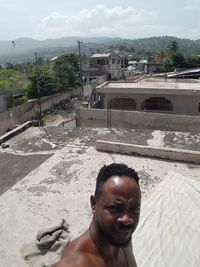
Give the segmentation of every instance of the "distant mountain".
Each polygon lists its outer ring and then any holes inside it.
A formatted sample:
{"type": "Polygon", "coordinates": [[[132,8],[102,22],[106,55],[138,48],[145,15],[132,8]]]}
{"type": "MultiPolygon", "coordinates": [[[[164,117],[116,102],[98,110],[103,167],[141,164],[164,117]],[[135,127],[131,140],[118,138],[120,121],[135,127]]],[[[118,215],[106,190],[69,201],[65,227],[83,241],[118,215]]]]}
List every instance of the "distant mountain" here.
{"type": "Polygon", "coordinates": [[[109,41],[114,42],[121,40],[119,39],[121,38],[110,38],[104,37],[94,38],[68,37],[63,37],[65,38],[55,39],[48,39],[41,41],[35,40],[31,38],[22,38],[14,40],[14,44],[13,45],[13,41],[0,41],[0,55],[12,54],[17,53],[25,52],[29,50],[35,50],[45,48],[54,48],[61,47],[66,48],[74,46],[77,46],[77,40],[79,40],[85,43],[105,43],[109,41]]]}
{"type": "Polygon", "coordinates": [[[20,63],[26,61],[34,61],[34,53],[37,52],[40,57],[46,58],[50,58],[64,53],[73,52],[77,52],[78,50],[77,40],[83,41],[84,45],[82,45],[82,51],[87,50],[93,47],[94,48],[102,47],[106,44],[114,43],[120,41],[120,38],[96,37],[63,37],[65,38],[53,39],[47,39],[43,41],[35,40],[31,38],[22,38],[14,40],[4,41],[0,41],[0,64],[7,62],[20,63]]]}
{"type": "Polygon", "coordinates": [[[160,37],[153,37],[137,39],[132,40],[128,39],[120,40],[121,45],[125,45],[128,47],[132,47],[137,51],[141,51],[153,53],[153,54],[159,51],[166,49],[170,42],[175,40],[178,44],[183,54],[187,56],[193,53],[199,52],[200,54],[200,40],[181,39],[176,37],[170,36],[164,36],[160,37]]]}
{"type": "Polygon", "coordinates": [[[49,39],[42,41],[35,40],[30,38],[22,38],[11,41],[0,41],[0,65],[6,62],[20,63],[27,61],[34,61],[34,53],[37,52],[39,57],[43,57],[45,59],[71,52],[78,52],[77,40],[82,41],[81,49],[82,53],[90,53],[100,51],[104,51],[110,49],[110,48],[122,51],[131,51],[137,54],[144,55],[153,54],[159,51],[165,49],[169,45],[170,41],[176,40],[183,54],[187,56],[193,53],[200,53],[200,40],[196,40],[182,39],[171,36],[165,36],[161,37],[154,37],[135,39],[110,38],[106,37],[98,37],[100,38],[92,37],[67,37],[56,39],[49,39]]]}

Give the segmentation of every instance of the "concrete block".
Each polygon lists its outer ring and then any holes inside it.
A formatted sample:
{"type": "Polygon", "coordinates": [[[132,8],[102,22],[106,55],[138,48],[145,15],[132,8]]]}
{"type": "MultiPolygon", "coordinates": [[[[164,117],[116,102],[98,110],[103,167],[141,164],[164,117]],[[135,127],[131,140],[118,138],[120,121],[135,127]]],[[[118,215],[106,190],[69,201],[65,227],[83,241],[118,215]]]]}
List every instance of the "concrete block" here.
{"type": "Polygon", "coordinates": [[[96,149],[100,151],[112,152],[117,153],[137,155],[163,159],[171,160],[176,161],[182,161],[187,162],[200,163],[200,151],[196,151],[179,149],[170,148],[162,147],[154,147],[137,145],[124,143],[113,142],[97,140],[96,143],[96,149]]]}
{"type": "Polygon", "coordinates": [[[4,143],[5,142],[13,137],[18,134],[24,131],[28,128],[32,126],[32,124],[33,126],[32,121],[28,121],[21,125],[8,132],[1,136],[0,137],[0,144],[4,143]]]}

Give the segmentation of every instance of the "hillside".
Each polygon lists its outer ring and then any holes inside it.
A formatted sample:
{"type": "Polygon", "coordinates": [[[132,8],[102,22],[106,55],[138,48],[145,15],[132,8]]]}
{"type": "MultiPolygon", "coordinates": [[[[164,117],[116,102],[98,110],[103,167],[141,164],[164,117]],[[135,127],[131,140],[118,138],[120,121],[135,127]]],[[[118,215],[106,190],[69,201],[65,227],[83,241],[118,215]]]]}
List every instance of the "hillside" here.
{"type": "Polygon", "coordinates": [[[12,40],[6,41],[0,41],[0,55],[2,55],[15,54],[25,52],[32,50],[42,49],[46,48],[50,49],[51,48],[66,48],[70,47],[77,46],[77,40],[81,40],[85,43],[95,43],[99,44],[108,42],[108,41],[113,43],[120,40],[120,38],[108,38],[104,37],[94,38],[90,38],[70,37],[64,37],[66,38],[54,39],[47,39],[42,41],[36,40],[29,38],[22,38],[14,40],[15,45],[13,45],[12,40]]]}
{"type": "Polygon", "coordinates": [[[46,59],[59,55],[70,52],[78,52],[77,41],[78,40],[84,41],[81,47],[83,53],[89,53],[99,51],[103,51],[112,48],[117,49],[121,51],[130,51],[143,55],[153,54],[161,50],[165,49],[171,40],[176,40],[182,52],[186,56],[190,55],[193,53],[200,53],[200,40],[196,40],[182,39],[170,36],[165,36],[161,37],[153,37],[137,39],[108,38],[106,37],[92,38],[68,37],[57,39],[49,39],[42,41],[35,40],[30,38],[22,38],[15,40],[13,45],[12,41],[0,41],[0,64],[7,62],[17,62],[34,61],[34,52],[38,52],[38,55],[46,59]]]}

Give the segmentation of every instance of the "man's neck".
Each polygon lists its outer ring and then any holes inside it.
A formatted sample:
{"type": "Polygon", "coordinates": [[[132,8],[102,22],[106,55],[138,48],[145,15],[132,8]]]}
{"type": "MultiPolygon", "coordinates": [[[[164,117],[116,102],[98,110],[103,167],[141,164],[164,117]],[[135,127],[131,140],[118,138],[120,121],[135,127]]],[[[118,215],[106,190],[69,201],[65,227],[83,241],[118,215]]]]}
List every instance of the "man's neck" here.
{"type": "Polygon", "coordinates": [[[120,248],[115,247],[108,242],[101,232],[93,218],[89,229],[89,233],[92,240],[97,248],[98,252],[101,255],[99,256],[105,257],[109,260],[113,258],[116,259],[118,258],[119,254],[120,248]]]}

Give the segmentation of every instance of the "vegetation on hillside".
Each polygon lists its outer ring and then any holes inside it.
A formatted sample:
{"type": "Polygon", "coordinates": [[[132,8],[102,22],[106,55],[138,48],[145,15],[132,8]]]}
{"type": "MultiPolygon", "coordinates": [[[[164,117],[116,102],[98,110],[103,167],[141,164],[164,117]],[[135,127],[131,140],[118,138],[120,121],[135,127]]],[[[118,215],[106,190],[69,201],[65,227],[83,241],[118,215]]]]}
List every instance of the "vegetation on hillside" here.
{"type": "Polygon", "coordinates": [[[25,83],[21,76],[19,71],[11,69],[0,69],[0,89],[24,89],[25,87],[25,83]]]}
{"type": "MultiPolygon", "coordinates": [[[[154,56],[157,53],[162,50],[165,50],[171,41],[176,41],[179,47],[181,52],[185,57],[189,57],[193,55],[200,55],[200,40],[196,40],[182,39],[170,36],[163,36],[161,37],[155,37],[135,39],[109,38],[82,38],[83,43],[81,49],[83,54],[100,51],[100,52],[105,51],[110,49],[115,50],[122,51],[133,56],[133,58],[141,58],[154,56]]],[[[26,39],[22,40],[16,40],[16,48],[10,47],[9,53],[3,53],[3,47],[1,47],[1,40],[0,43],[0,48],[1,62],[6,62],[17,63],[15,62],[21,63],[31,61],[29,62],[34,62],[34,52],[36,51],[40,54],[42,58],[46,60],[65,53],[78,53],[77,38],[74,39],[69,37],[70,38],[64,38],[52,40],[46,40],[42,42],[30,39],[27,41],[26,39]]],[[[9,47],[9,44],[6,46],[9,47]]]]}

